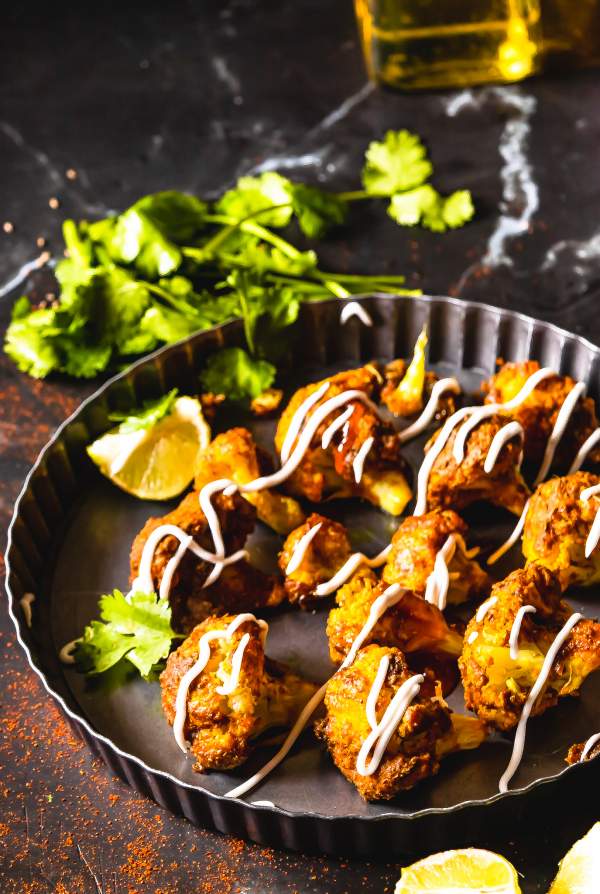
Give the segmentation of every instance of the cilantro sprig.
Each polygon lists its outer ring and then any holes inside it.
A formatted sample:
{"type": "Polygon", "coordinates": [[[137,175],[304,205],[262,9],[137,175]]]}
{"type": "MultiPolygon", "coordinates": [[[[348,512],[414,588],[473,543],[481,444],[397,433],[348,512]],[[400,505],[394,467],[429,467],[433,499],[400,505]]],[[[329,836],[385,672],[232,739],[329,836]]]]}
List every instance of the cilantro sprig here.
{"type": "Polygon", "coordinates": [[[422,226],[438,232],[465,224],[474,214],[470,192],[462,189],[444,198],[428,181],[434,169],[419,136],[403,130],[390,132],[367,147],[360,190],[336,194],[310,185],[294,182],[275,172],[243,177],[214,204],[172,190],[146,196],[118,215],[93,222],[65,220],[63,230],[67,257],[56,264],[55,272],[60,288],[59,300],[50,307],[32,307],[26,296],[17,300],[6,336],[5,350],[22,371],[40,379],[56,371],[78,377],[89,377],[196,332],[238,317],[243,320],[247,348],[226,349],[210,359],[203,378],[205,387],[217,388],[232,399],[243,400],[257,396],[256,389],[269,387],[276,374],[277,349],[281,352],[280,332],[296,320],[301,302],[374,291],[394,293],[403,292],[404,276],[357,275],[323,270],[314,249],[300,249],[288,238],[294,227],[307,239],[320,239],[347,221],[353,204],[366,200],[387,200],[389,217],[401,226],[422,226]]]}
{"type": "Polygon", "coordinates": [[[171,626],[171,609],[167,598],[160,599],[154,593],[134,592],[126,598],[121,591],[115,589],[112,594],[103,595],[99,602],[101,621],[93,620],[85,629],[81,638],[77,641],[74,653],[75,662],[81,670],[88,674],[99,674],[108,670],[124,659],[131,663],[144,678],[148,678],[153,670],[170,652],[172,640],[178,638],[171,626]]]}

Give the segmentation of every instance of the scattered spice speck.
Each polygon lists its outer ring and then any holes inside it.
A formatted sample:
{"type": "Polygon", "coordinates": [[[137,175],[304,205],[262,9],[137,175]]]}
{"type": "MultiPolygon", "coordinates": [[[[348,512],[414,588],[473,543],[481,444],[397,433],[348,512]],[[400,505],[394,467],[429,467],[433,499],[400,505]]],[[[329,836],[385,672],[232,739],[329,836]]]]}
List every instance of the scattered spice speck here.
{"type": "Polygon", "coordinates": [[[49,206],[52,210],[55,210],[59,208],[60,204],[59,199],[56,197],[51,197],[48,202],[49,206]]]}
{"type": "Polygon", "coordinates": [[[14,231],[14,225],[13,223],[9,221],[5,221],[3,224],[3,229],[4,233],[8,234],[12,234],[14,231]]]}

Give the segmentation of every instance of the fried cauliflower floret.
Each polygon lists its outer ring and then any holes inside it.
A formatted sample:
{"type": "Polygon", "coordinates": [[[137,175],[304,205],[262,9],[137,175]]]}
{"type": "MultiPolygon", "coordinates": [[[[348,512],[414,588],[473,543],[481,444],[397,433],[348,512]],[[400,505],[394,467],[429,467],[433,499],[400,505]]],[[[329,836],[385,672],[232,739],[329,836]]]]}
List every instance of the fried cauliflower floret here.
{"type": "MultiPolygon", "coordinates": [[[[581,762],[584,749],[587,743],[585,742],[575,744],[570,747],[564,762],[570,765],[581,762]]],[[[584,761],[590,760],[599,756],[600,754],[600,740],[597,740],[589,749],[586,754],[584,761]]]]}
{"type": "Polygon", "coordinates": [[[486,737],[485,725],[475,718],[454,715],[448,707],[432,674],[428,673],[419,693],[408,707],[387,745],[379,766],[371,775],[363,775],[357,769],[357,759],[362,746],[372,730],[367,717],[366,704],[382,659],[387,658],[389,663],[385,680],[376,703],[375,716],[380,721],[399,687],[413,675],[400,649],[370,645],[360,650],[352,665],[336,673],[328,683],[325,697],[326,717],[315,725],[316,733],[326,744],[335,764],[347,779],[354,784],[363,798],[368,801],[393,799],[399,792],[412,788],[420,781],[438,772],[441,758],[454,751],[479,747],[486,737]]]}
{"type": "MultiPolygon", "coordinates": [[[[279,604],[286,594],[275,578],[256,569],[243,560],[224,568],[218,581],[206,589],[202,586],[214,566],[187,550],[173,575],[169,596],[173,609],[173,622],[176,629],[185,631],[194,623],[219,610],[254,610],[279,604]]],[[[172,524],[193,536],[196,543],[211,553],[214,547],[206,518],[200,507],[197,492],[190,492],[173,511],[162,517],[150,517],[133,542],[130,555],[130,581],[137,577],[143,549],[147,539],[154,530],[163,524],[172,524]]],[[[238,494],[228,496],[220,492],[211,499],[221,526],[227,556],[243,548],[247,537],[254,527],[256,510],[238,494]]],[[[173,557],[179,545],[179,539],[168,534],[159,543],[155,551],[151,569],[154,586],[157,592],[168,561],[173,557]]]]}
{"type": "Polygon", "coordinates": [[[600,507],[600,496],[593,496],[585,501],[580,499],[581,492],[587,488],[600,484],[600,476],[581,471],[561,478],[555,477],[541,484],[530,499],[523,532],[522,551],[528,563],[536,562],[556,572],[564,590],[573,585],[588,586],[600,581],[600,550],[595,549],[587,559],[585,555],[585,544],[596,514],[600,507]]]}
{"type": "MultiPolygon", "coordinates": [[[[254,621],[249,619],[239,626],[230,639],[219,638],[211,641],[209,663],[190,685],[187,700],[187,713],[184,735],[196,760],[195,770],[224,770],[239,766],[247,759],[259,736],[270,728],[283,728],[291,725],[317,687],[313,684],[291,673],[284,667],[265,658],[261,627],[254,621]],[[238,685],[230,695],[223,695],[216,691],[229,679],[232,669],[232,658],[245,633],[251,635],[243,655],[238,685]]],[[[235,615],[208,618],[194,629],[188,637],[170,656],[160,678],[163,710],[170,725],[174,723],[177,694],[181,678],[197,661],[201,636],[210,631],[223,630],[235,619],[235,615]]]]}
{"type": "MultiPolygon", "coordinates": [[[[529,490],[520,472],[521,442],[515,437],[504,445],[491,472],[484,471],[484,464],[494,436],[506,425],[508,420],[497,414],[483,421],[472,430],[467,438],[464,459],[458,464],[453,455],[454,442],[461,426],[454,428],[430,471],[427,489],[427,504],[429,509],[442,508],[452,508],[458,511],[476,502],[484,501],[503,508],[519,516],[529,495],[529,490]]],[[[428,444],[429,449],[434,442],[438,432],[428,444]]]]}
{"type": "MultiPolygon", "coordinates": [[[[543,380],[520,406],[508,412],[510,417],[521,424],[525,432],[524,447],[525,460],[539,464],[543,458],[546,446],[562,404],[576,383],[570,376],[555,375],[543,380]]],[[[566,471],[584,441],[599,425],[593,399],[588,396],[579,399],[555,453],[553,468],[566,471]]],[[[488,381],[483,383],[482,389],[486,394],[485,403],[504,403],[515,397],[531,375],[541,368],[537,361],[531,360],[517,363],[505,363],[488,381]]],[[[592,463],[600,463],[600,448],[595,448],[588,457],[592,463]]]]}
{"type": "MultiPolygon", "coordinates": [[[[273,467],[271,459],[266,452],[257,446],[250,431],[241,427],[237,427],[220,434],[198,455],[195,471],[195,487],[199,492],[204,485],[221,478],[229,478],[239,484],[245,484],[259,477],[272,473],[273,467]]],[[[284,536],[304,521],[304,513],[296,500],[273,489],[268,489],[260,492],[243,494],[244,498],[256,508],[258,518],[278,533],[284,536]]]]}
{"type": "Polygon", "coordinates": [[[302,525],[294,530],[287,538],[279,555],[279,566],[285,577],[284,585],[289,601],[293,603],[297,602],[302,606],[308,604],[317,586],[331,578],[347,560],[352,552],[351,546],[346,529],[343,524],[313,512],[302,525]],[[321,525],[318,531],[310,542],[297,569],[288,573],[287,569],[302,538],[317,525],[321,525]]]}
{"type": "MultiPolygon", "coordinates": [[[[438,378],[436,374],[426,369],[425,349],[427,344],[427,336],[425,328],[417,340],[410,364],[400,358],[386,365],[384,372],[385,384],[381,392],[381,400],[394,415],[408,417],[416,415],[422,411],[438,378]]],[[[454,395],[447,392],[441,397],[435,419],[439,421],[452,414],[455,409],[454,395]]]]}
{"type": "MultiPolygon", "coordinates": [[[[411,491],[408,483],[409,467],[401,455],[399,436],[388,422],[383,421],[373,408],[359,401],[349,403],[353,411],[346,424],[337,431],[326,450],[321,447],[322,436],[329,424],[346,410],[348,406],[343,406],[332,412],[319,427],[298,467],[285,484],[286,490],[297,496],[303,496],[314,502],[354,496],[363,498],[393,515],[400,515],[410,499],[411,491]],[[370,437],[374,440],[365,460],[361,480],[356,483],[354,463],[361,447],[370,437]]],[[[324,395],[310,411],[308,418],[325,402],[347,390],[358,389],[375,401],[379,393],[381,376],[374,366],[368,365],[354,370],[346,371],[299,389],[293,396],[281,416],[275,436],[276,449],[280,452],[293,416],[303,402],[326,382],[330,385],[324,395]]]]}
{"type": "MultiPolygon", "coordinates": [[[[459,656],[462,646],[462,637],[449,627],[442,613],[436,606],[407,590],[396,604],[390,606],[376,623],[363,644],[373,643],[401,648],[406,653],[423,652],[439,656],[459,656]]],[[[332,609],[328,617],[327,630],[331,659],[337,664],[342,662],[355,639],[367,621],[372,604],[387,588],[387,584],[381,581],[370,568],[361,568],[336,594],[337,607],[332,609]]]]}
{"type": "MultiPolygon", "coordinates": [[[[472,619],[466,629],[463,652],[459,662],[465,693],[465,705],[486,722],[503,731],[509,730],[516,726],[527,698],[539,675],[547,652],[559,632],[572,613],[571,606],[561,598],[560,584],[556,575],[542,566],[534,564],[517,570],[492,588],[491,597],[497,599],[488,608],[482,620],[472,619]],[[519,651],[516,661],[510,657],[509,639],[518,610],[525,605],[534,606],[536,613],[524,614],[519,639],[519,651]]],[[[557,703],[559,696],[576,695],[586,677],[600,666],[600,623],[582,618],[577,624],[560,650],[549,675],[546,687],[532,709],[532,716],[541,714],[557,703]]]]}
{"type": "Polygon", "coordinates": [[[404,519],[392,537],[392,548],[382,574],[383,580],[388,584],[397,583],[421,596],[425,595],[427,581],[434,569],[436,556],[451,535],[456,537],[456,547],[451,559],[447,564],[450,580],[447,598],[448,604],[458,604],[471,599],[482,598],[489,592],[492,583],[490,577],[468,553],[464,540],[468,529],[466,523],[452,510],[435,510],[419,517],[411,516],[404,519]]]}

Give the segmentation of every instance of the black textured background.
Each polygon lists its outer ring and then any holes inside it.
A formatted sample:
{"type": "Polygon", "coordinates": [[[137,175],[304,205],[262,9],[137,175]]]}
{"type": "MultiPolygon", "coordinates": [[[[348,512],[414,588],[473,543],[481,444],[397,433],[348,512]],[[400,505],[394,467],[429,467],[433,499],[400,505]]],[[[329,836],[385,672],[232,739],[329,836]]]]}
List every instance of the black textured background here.
{"type": "MultiPolygon", "coordinates": [[[[0,31],[0,221],[13,223],[13,233],[0,232],[0,321],[4,328],[18,288],[44,288],[44,276],[25,272],[41,251],[35,239],[46,237],[50,250],[61,251],[59,227],[64,216],[99,216],[163,187],[190,190],[210,198],[243,173],[273,168],[339,189],[354,188],[365,143],[390,127],[415,129],[429,142],[441,190],[472,188],[478,219],[463,230],[441,236],[398,229],[379,206],[363,207],[348,230],[322,248],[323,264],[351,271],[405,272],[411,286],[512,307],[558,323],[599,341],[597,298],[600,287],[600,173],[598,168],[600,77],[597,73],[537,80],[505,88],[406,95],[379,91],[366,84],[349,0],[282,0],[206,2],[23,5],[4,11],[0,31]]],[[[391,891],[399,868],[276,853],[195,829],[142,799],[114,779],[77,743],[25,664],[3,609],[0,615],[0,890],[30,894],[170,894],[200,891],[204,894],[391,891]]],[[[39,383],[20,375],[4,357],[0,361],[0,520],[6,525],[23,476],[54,428],[94,386],[55,380],[39,383]]],[[[595,817],[565,816],[558,805],[533,827],[508,829],[505,853],[525,876],[524,892],[544,892],[562,851],[595,817]]]]}

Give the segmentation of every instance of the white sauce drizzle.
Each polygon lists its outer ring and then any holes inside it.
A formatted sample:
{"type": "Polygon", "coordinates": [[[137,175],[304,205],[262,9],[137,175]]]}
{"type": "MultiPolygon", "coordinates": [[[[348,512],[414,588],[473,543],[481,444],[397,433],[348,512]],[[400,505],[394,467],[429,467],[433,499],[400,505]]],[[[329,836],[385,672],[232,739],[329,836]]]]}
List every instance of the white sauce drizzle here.
{"type": "Polygon", "coordinates": [[[528,500],[525,505],[517,523],[511,534],[503,544],[493,553],[488,557],[487,562],[488,565],[492,565],[514,545],[520,537],[523,530],[530,501],[528,500]]]}
{"type": "Polygon", "coordinates": [[[392,549],[392,544],[388,544],[381,552],[374,557],[370,559],[360,552],[353,553],[340,568],[332,578],[318,585],[315,589],[315,596],[325,596],[329,595],[339,588],[351,577],[361,564],[365,564],[370,568],[375,568],[383,565],[386,561],[392,549]]]}
{"type": "Polygon", "coordinates": [[[293,416],[285,436],[280,453],[281,462],[285,463],[288,459],[295,441],[298,436],[308,414],[314,405],[322,398],[329,388],[330,384],[328,381],[321,384],[321,386],[309,395],[300,405],[293,416]]]}
{"type": "Polygon", "coordinates": [[[475,618],[478,623],[481,623],[484,619],[489,610],[497,603],[499,597],[492,596],[480,605],[476,613],[475,618]]]}
{"type": "Polygon", "coordinates": [[[583,762],[592,749],[596,743],[600,741],[600,733],[592,735],[585,744],[580,757],[579,762],[583,762]]]}
{"type": "Polygon", "coordinates": [[[285,571],[286,575],[291,575],[299,568],[305,556],[307,550],[310,544],[323,525],[321,521],[309,529],[301,538],[296,545],[285,571]]]}
{"type": "Polygon", "coordinates": [[[354,407],[351,405],[326,428],[322,436],[321,445],[322,449],[326,449],[329,447],[334,434],[348,422],[354,411],[354,407]]]}
{"type": "Polygon", "coordinates": [[[579,613],[574,613],[565,624],[552,643],[545,657],[542,667],[534,685],[531,690],[523,707],[515,735],[511,759],[499,783],[499,791],[505,793],[508,789],[508,784],[516,771],[523,757],[527,722],[532,710],[546,683],[557,655],[573,629],[583,616],[579,613]]]}
{"type": "Polygon", "coordinates": [[[473,644],[478,637],[479,635],[478,631],[472,631],[467,639],[468,644],[473,644]]]}
{"type": "Polygon", "coordinates": [[[352,301],[345,304],[340,313],[340,322],[343,326],[353,316],[357,317],[365,326],[370,327],[373,325],[372,319],[368,312],[356,301],[352,301]]]}
{"type": "Polygon", "coordinates": [[[352,465],[356,484],[359,484],[362,479],[365,461],[373,445],[375,440],[373,436],[368,436],[359,449],[353,461],[352,465]]]}
{"type": "MultiPolygon", "coordinates": [[[[589,558],[591,554],[597,546],[600,539],[600,508],[596,514],[587,538],[585,546],[585,558],[589,558]]],[[[580,495],[580,500],[586,502],[593,497],[600,494],[600,485],[594,485],[583,490],[580,495]]]]}
{"type": "MultiPolygon", "coordinates": [[[[297,719],[278,752],[256,773],[238,786],[226,793],[225,797],[235,798],[240,797],[260,783],[287,755],[301,733],[310,718],[323,699],[328,685],[327,680],[307,703],[297,719]]],[[[400,601],[406,591],[397,584],[393,584],[384,591],[373,603],[370,609],[369,616],[363,627],[355,639],[339,670],[344,669],[352,664],[359,650],[377,622],[389,607],[400,601]]]]}
{"type": "Polygon", "coordinates": [[[444,448],[451,433],[458,423],[472,412],[472,407],[465,407],[457,411],[447,419],[433,443],[427,452],[418,472],[417,481],[417,493],[416,504],[413,512],[414,516],[423,515],[427,510],[427,490],[429,475],[434,464],[444,448]]]}
{"type": "Polygon", "coordinates": [[[460,463],[464,458],[467,438],[472,429],[485,419],[497,413],[508,412],[516,408],[525,401],[540,383],[547,378],[556,374],[551,368],[542,368],[531,374],[515,397],[504,403],[493,403],[474,408],[470,419],[461,428],[457,434],[453,448],[453,455],[456,462],[460,463]]]}
{"type": "Polygon", "coordinates": [[[526,605],[519,608],[514,620],[509,637],[509,644],[510,658],[514,661],[518,660],[519,652],[519,645],[518,641],[524,616],[529,613],[536,613],[536,608],[531,605],[526,605]]]}
{"type": "Polygon", "coordinates": [[[386,676],[389,663],[387,656],[383,657],[375,680],[369,695],[372,698],[368,714],[369,722],[372,727],[371,732],[363,742],[356,761],[356,770],[360,775],[369,776],[376,772],[381,762],[390,739],[400,724],[409,706],[419,693],[422,684],[425,678],[423,674],[417,674],[404,681],[395,694],[379,722],[373,725],[372,721],[375,717],[375,706],[386,676]],[[374,746],[374,752],[367,764],[367,759],[374,746]]]}
{"type": "Polygon", "coordinates": [[[338,453],[344,451],[345,443],[349,434],[349,421],[346,421],[343,427],[341,440],[337,448],[338,453]]]}
{"type": "Polygon", "coordinates": [[[570,467],[567,474],[570,475],[580,470],[580,469],[588,455],[600,440],[600,427],[593,431],[589,437],[584,441],[570,467]]]}
{"type": "Polygon", "coordinates": [[[76,645],[81,639],[77,638],[70,641],[61,648],[58,654],[59,659],[63,664],[70,665],[75,664],[75,659],[73,655],[76,645]]]}
{"type": "Polygon", "coordinates": [[[379,695],[386,678],[389,666],[389,655],[384,655],[381,659],[376,676],[366,701],[366,712],[367,720],[371,729],[375,729],[378,724],[376,713],[376,706],[379,695]]]}
{"type": "MultiPolygon", "coordinates": [[[[187,744],[184,737],[184,728],[187,716],[187,700],[190,687],[193,682],[202,672],[210,660],[211,650],[211,641],[218,639],[230,639],[238,628],[247,621],[252,621],[259,625],[264,643],[268,627],[266,622],[256,618],[252,613],[241,613],[226,628],[208,631],[200,638],[198,645],[198,657],[196,661],[181,678],[177,692],[175,706],[175,716],[173,724],[173,731],[176,742],[185,754],[187,750],[187,744]]],[[[243,653],[250,638],[247,633],[242,639],[235,652],[232,661],[232,670],[229,679],[215,691],[221,694],[230,694],[238,685],[243,653]],[[240,649],[243,641],[245,645],[240,649]]]]}
{"type": "Polygon", "coordinates": [[[433,420],[438,409],[441,396],[446,392],[451,391],[452,393],[459,394],[461,390],[460,385],[456,378],[452,377],[448,377],[440,380],[435,383],[433,387],[428,401],[420,415],[414,422],[398,434],[398,439],[400,443],[404,443],[416,437],[427,428],[433,420]]]}
{"type": "Polygon", "coordinates": [[[437,606],[440,610],[444,610],[446,606],[450,580],[448,569],[448,565],[455,553],[458,545],[457,537],[452,533],[446,540],[441,549],[437,552],[434,563],[434,569],[427,579],[425,593],[425,600],[437,606]]]}
{"type": "Polygon", "coordinates": [[[581,382],[577,382],[567,396],[564,401],[559,411],[551,434],[546,446],[542,463],[538,473],[534,482],[534,488],[544,480],[550,468],[557,448],[576,405],[580,398],[585,395],[586,389],[585,383],[581,382]]]}
{"type": "Polygon", "coordinates": [[[512,421],[501,428],[494,437],[489,448],[484,464],[484,471],[487,475],[491,473],[498,459],[500,453],[504,446],[513,438],[518,437],[523,441],[524,439],[524,430],[520,423],[512,421]]]}
{"type": "Polygon", "coordinates": [[[20,600],[20,604],[25,620],[27,626],[30,630],[32,626],[32,609],[31,607],[36,598],[34,594],[30,592],[26,592],[20,600]]]}

